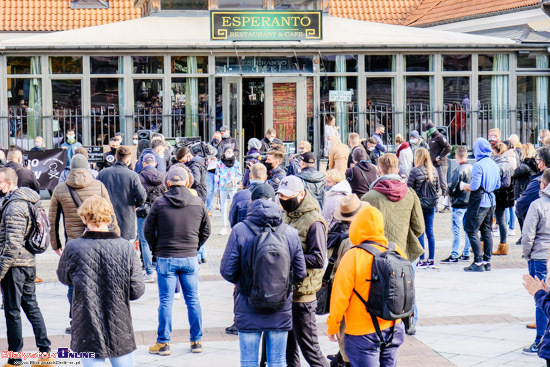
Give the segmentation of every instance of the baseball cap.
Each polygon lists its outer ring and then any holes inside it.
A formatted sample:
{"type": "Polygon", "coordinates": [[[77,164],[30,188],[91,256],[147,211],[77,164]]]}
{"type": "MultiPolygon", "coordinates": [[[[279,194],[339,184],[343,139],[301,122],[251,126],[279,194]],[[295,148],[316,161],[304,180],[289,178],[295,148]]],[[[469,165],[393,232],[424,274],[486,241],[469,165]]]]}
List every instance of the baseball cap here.
{"type": "Polygon", "coordinates": [[[301,155],[301,160],[305,162],[306,163],[315,163],[316,161],[315,155],[311,152],[307,152],[302,154],[301,155]]]}
{"type": "Polygon", "coordinates": [[[411,139],[412,138],[417,138],[417,140],[420,136],[417,130],[413,130],[410,134],[411,139]]]}
{"type": "Polygon", "coordinates": [[[145,162],[155,162],[156,160],[154,155],[150,153],[148,153],[144,155],[142,161],[145,162]]]}
{"type": "Polygon", "coordinates": [[[291,175],[284,178],[279,185],[277,192],[285,196],[290,197],[294,196],[300,192],[305,190],[302,180],[300,178],[291,175]]]}
{"type": "Polygon", "coordinates": [[[273,201],[275,198],[275,192],[273,188],[268,184],[263,183],[265,184],[259,184],[254,187],[251,192],[251,200],[253,201],[259,199],[269,199],[273,201]]]}
{"type": "Polygon", "coordinates": [[[183,168],[175,166],[177,167],[172,167],[168,172],[166,176],[166,181],[168,181],[173,184],[174,183],[178,183],[178,182],[182,183],[187,181],[187,174],[186,172],[183,168]]]}
{"type": "Polygon", "coordinates": [[[220,128],[220,132],[223,132],[229,130],[228,127],[224,126],[223,126],[220,128]]]}

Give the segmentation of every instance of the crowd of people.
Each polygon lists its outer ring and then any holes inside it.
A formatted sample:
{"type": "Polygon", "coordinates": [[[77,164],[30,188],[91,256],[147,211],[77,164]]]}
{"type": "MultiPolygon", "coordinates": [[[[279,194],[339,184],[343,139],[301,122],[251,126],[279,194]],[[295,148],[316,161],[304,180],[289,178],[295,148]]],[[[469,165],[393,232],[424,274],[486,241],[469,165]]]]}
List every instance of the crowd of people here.
{"type": "MultiPolygon", "coordinates": [[[[76,140],[74,131],[67,131],[68,168],[51,196],[48,216],[52,249],[61,257],[57,271],[59,281],[68,286],[71,347],[74,352],[95,352],[95,359],[82,358],[84,366],[109,360],[113,366],[132,366],[135,347],[129,303],[144,294],[144,283],[158,283],[159,302],[157,339],[148,352],[170,356],[173,300],[184,297],[190,326],[190,351],[202,353],[202,313],[198,292],[200,264],[207,262],[206,245],[211,239],[211,217],[217,208],[221,211],[221,235],[229,235],[220,266],[221,277],[234,284],[234,323],[225,330],[239,336],[241,366],[300,366],[300,353],[310,366],[394,366],[405,334],[415,335],[418,310],[404,289],[404,312],[397,318],[384,318],[375,305],[384,301],[366,278],[383,279],[378,264],[385,252],[405,263],[402,277],[419,269],[436,267],[435,213],[452,213],[452,251],[440,264],[470,262],[464,272],[490,272],[492,255],[508,255],[508,236],[513,235],[517,218],[522,234],[520,241],[531,278],[525,278],[525,286],[536,299],[536,339],[524,352],[550,359],[550,345],[545,342],[550,296],[545,284],[550,236],[550,131],[540,129],[538,149],[513,135],[504,140],[499,129],[491,129],[487,138],[479,137],[473,147],[473,160],[464,146],[453,149],[434,125],[428,122],[426,140],[416,131],[395,137],[395,154],[383,142],[384,126],[378,126],[374,135],[365,139],[352,132],[344,145],[333,121],[328,123],[326,171],[307,140],[300,142],[297,154],[289,154],[273,129],[268,129],[263,139],[250,138],[241,162],[239,143],[224,126],[207,143],[210,154],[198,154],[190,145],[172,149],[161,134],[151,134],[149,145],[133,163],[131,151],[121,144],[122,136],[114,136],[97,172],[89,163],[87,153],[76,140]],[[315,315],[329,313],[327,321],[330,339],[339,342],[339,353],[325,357],[320,349],[315,315]],[[451,152],[458,164],[447,179],[451,152]],[[493,252],[493,236],[500,240],[493,252]],[[133,249],[137,237],[140,251],[133,249]],[[466,232],[462,248],[461,231],[466,232]]],[[[30,234],[36,232],[40,205],[39,186],[31,171],[23,163],[21,150],[13,146],[0,164],[0,274],[8,334],[8,351],[22,352],[21,308],[32,324],[39,352],[50,353],[50,343],[35,294],[36,253],[29,245],[30,234]]],[[[55,360],[46,354],[37,363],[50,364],[55,360]]],[[[20,358],[9,358],[7,366],[19,365],[20,358]]]]}

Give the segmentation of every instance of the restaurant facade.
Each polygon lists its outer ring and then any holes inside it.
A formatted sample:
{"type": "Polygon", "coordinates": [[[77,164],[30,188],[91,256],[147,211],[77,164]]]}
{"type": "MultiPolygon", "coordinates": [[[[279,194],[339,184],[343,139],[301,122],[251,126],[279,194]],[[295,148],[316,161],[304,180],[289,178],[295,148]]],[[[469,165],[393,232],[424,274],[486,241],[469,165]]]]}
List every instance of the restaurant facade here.
{"type": "Polygon", "coordinates": [[[0,146],[17,145],[25,149],[32,147],[34,136],[43,136],[49,149],[60,145],[68,129],[74,129],[83,145],[105,145],[116,132],[124,133],[126,143],[131,143],[132,135],[139,130],[159,131],[168,137],[200,136],[207,140],[222,126],[228,126],[243,146],[250,137],[263,137],[267,128],[273,127],[292,153],[300,140],[309,140],[318,154],[322,151],[324,122],[334,116],[343,141],[351,131],[364,136],[371,135],[379,124],[385,125],[387,143],[391,145],[397,134],[407,135],[413,130],[424,131],[428,121],[441,127],[453,145],[472,145],[477,137],[486,136],[489,128],[500,127],[504,135],[518,134],[523,142],[536,143],[539,128],[548,128],[550,119],[548,112],[550,70],[547,44],[523,44],[508,39],[376,23],[332,17],[325,12],[327,4],[319,1],[285,2],[270,1],[225,3],[154,0],[135,3],[145,16],[139,19],[72,30],[4,40],[0,42],[0,146]]]}

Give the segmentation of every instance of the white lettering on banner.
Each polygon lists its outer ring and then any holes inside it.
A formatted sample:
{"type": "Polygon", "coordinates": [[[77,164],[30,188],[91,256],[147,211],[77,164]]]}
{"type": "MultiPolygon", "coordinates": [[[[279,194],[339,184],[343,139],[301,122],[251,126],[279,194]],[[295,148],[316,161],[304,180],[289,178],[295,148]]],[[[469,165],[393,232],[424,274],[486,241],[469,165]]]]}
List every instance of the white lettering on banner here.
{"type": "Polygon", "coordinates": [[[33,172],[36,179],[37,180],[39,180],[42,173],[41,171],[35,171],[33,172]]]}
{"type": "Polygon", "coordinates": [[[39,164],[39,160],[37,159],[33,159],[31,162],[31,166],[33,167],[37,167],[39,164]]]}
{"type": "Polygon", "coordinates": [[[329,102],[351,102],[353,94],[353,90],[345,91],[347,90],[330,90],[329,93],[329,102]]]}

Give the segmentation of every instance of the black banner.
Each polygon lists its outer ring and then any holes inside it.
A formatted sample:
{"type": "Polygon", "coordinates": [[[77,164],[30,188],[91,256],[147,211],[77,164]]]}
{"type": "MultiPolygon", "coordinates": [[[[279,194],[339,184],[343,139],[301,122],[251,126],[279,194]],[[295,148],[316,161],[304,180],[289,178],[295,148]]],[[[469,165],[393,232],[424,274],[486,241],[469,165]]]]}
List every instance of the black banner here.
{"type": "Polygon", "coordinates": [[[41,189],[50,190],[54,190],[58,183],[59,177],[66,167],[67,153],[65,149],[53,149],[55,150],[33,151],[24,152],[23,154],[28,156],[31,170],[34,174],[40,184],[41,189]]]}
{"type": "Polygon", "coordinates": [[[89,159],[88,160],[89,162],[94,163],[102,162],[103,160],[104,150],[102,146],[85,146],[84,148],[87,150],[89,159]]]}

